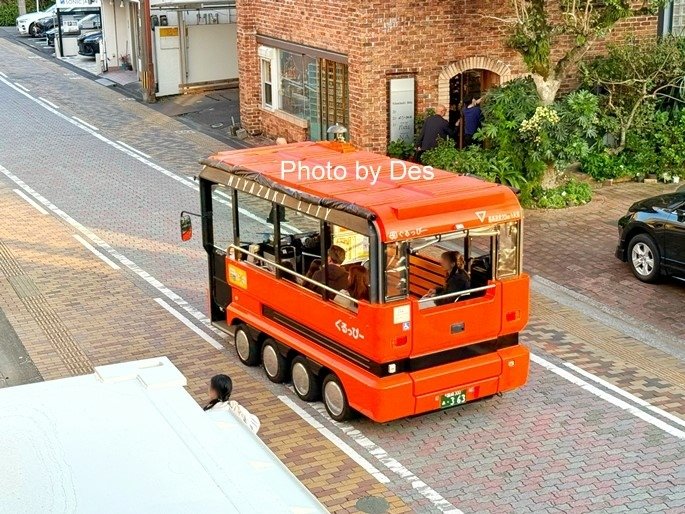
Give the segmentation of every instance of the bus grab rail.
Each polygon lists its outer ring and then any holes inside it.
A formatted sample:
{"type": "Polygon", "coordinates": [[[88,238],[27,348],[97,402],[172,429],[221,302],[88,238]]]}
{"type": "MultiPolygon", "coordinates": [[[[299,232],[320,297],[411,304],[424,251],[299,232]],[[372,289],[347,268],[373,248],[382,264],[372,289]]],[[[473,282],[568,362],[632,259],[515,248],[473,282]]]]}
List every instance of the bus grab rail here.
{"type": "Polygon", "coordinates": [[[287,273],[310,283],[315,284],[319,287],[329,292],[349,300],[358,305],[360,301],[354,298],[326,285],[309,278],[263,257],[243,249],[233,244],[232,244],[227,247],[234,250],[234,251],[243,253],[287,273]]]}
{"type": "Polygon", "coordinates": [[[465,296],[472,293],[477,292],[488,290],[496,287],[496,284],[490,284],[485,286],[475,288],[453,293],[446,294],[437,296],[425,297],[418,300],[419,303],[438,300],[448,298],[456,297],[465,296]]]}

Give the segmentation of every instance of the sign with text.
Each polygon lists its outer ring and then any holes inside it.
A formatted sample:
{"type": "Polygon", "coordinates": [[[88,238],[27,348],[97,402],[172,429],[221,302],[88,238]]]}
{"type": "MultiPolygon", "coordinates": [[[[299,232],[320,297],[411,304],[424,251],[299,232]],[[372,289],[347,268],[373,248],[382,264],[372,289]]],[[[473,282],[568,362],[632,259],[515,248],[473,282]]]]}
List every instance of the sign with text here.
{"type": "Polygon", "coordinates": [[[389,107],[390,125],[390,141],[401,140],[409,143],[413,143],[414,137],[415,92],[415,80],[413,76],[408,78],[396,78],[390,80],[390,103],[389,107]]]}
{"type": "Polygon", "coordinates": [[[101,7],[101,0],[56,0],[55,4],[58,9],[81,8],[85,8],[92,7],[96,8],[101,7]]]}

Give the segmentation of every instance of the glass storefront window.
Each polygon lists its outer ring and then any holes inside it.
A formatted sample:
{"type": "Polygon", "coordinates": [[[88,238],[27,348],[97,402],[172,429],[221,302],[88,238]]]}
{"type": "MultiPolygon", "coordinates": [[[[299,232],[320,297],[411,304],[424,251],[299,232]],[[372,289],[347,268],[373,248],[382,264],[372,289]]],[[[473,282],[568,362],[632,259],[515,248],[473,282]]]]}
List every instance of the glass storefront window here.
{"type": "Polygon", "coordinates": [[[268,48],[276,56],[273,61],[262,55],[261,73],[262,79],[262,101],[264,106],[275,108],[307,121],[309,125],[309,135],[311,140],[327,140],[327,129],[332,125],[338,123],[349,128],[349,111],[348,68],[346,64],[279,49],[268,48]]]}
{"type": "Polygon", "coordinates": [[[279,56],[280,78],[280,109],[299,118],[305,118],[305,104],[306,98],[304,84],[304,60],[302,55],[292,53],[284,50],[279,50],[279,56]]]}

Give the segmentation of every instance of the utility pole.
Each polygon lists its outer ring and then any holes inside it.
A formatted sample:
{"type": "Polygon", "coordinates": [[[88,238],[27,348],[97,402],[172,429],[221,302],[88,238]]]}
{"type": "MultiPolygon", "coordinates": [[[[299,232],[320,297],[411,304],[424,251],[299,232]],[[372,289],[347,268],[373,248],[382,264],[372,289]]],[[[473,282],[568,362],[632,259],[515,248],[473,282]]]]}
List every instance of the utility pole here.
{"type": "Polygon", "coordinates": [[[18,11],[20,16],[26,14],[26,0],[18,0],[18,11]]]}
{"type": "Polygon", "coordinates": [[[141,77],[143,97],[143,101],[147,103],[154,103],[156,100],[156,88],[153,63],[152,54],[152,40],[151,19],[150,0],[140,0],[139,19],[139,29],[141,33],[141,77]]]}

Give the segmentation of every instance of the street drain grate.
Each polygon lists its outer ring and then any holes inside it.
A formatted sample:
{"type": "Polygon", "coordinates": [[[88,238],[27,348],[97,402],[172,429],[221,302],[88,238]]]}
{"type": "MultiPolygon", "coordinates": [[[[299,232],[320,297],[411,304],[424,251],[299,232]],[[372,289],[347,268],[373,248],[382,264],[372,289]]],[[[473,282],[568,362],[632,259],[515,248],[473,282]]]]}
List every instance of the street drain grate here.
{"type": "Polygon", "coordinates": [[[356,508],[360,511],[369,514],[383,514],[387,512],[389,508],[389,504],[384,498],[372,496],[367,496],[360,499],[356,502],[356,508]]]}

